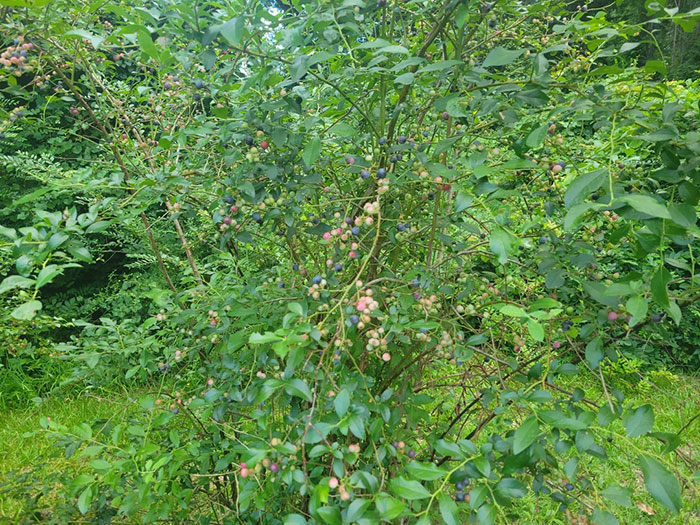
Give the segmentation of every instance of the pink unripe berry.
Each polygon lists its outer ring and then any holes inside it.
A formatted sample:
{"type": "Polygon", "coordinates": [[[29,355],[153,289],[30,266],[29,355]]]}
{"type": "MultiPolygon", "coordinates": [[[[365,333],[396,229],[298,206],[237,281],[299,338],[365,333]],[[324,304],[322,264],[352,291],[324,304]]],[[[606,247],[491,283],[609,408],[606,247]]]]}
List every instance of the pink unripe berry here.
{"type": "Polygon", "coordinates": [[[561,346],[561,342],[559,341],[554,341],[552,344],[555,349],[559,349],[561,346]]]}
{"type": "Polygon", "coordinates": [[[386,362],[390,361],[391,360],[391,356],[390,353],[386,352],[382,354],[382,360],[386,362]]]}
{"type": "Polygon", "coordinates": [[[325,232],[323,235],[323,239],[326,240],[330,240],[331,236],[331,233],[329,232],[325,232]]]}
{"type": "Polygon", "coordinates": [[[617,320],[618,316],[618,315],[616,312],[612,311],[607,314],[608,321],[613,322],[617,320]]]}
{"type": "Polygon", "coordinates": [[[562,171],[562,166],[558,164],[556,164],[552,167],[551,171],[554,173],[558,173],[562,171]]]}
{"type": "Polygon", "coordinates": [[[339,480],[335,477],[331,477],[333,478],[330,478],[328,484],[331,489],[333,489],[337,488],[339,484],[339,480]]]}

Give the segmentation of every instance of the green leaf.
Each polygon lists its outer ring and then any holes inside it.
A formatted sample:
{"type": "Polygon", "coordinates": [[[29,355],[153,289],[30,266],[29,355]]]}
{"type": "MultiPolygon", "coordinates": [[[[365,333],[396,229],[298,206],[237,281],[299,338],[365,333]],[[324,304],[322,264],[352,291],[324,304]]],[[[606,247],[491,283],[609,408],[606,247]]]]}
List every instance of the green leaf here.
{"type": "Polygon", "coordinates": [[[48,248],[51,250],[55,250],[66,241],[70,238],[68,235],[62,232],[55,232],[50,238],[48,244],[48,248]]]}
{"type": "Polygon", "coordinates": [[[389,481],[389,489],[397,496],[409,500],[413,500],[429,498],[431,495],[429,491],[420,483],[418,481],[408,480],[402,477],[397,477],[389,481]]]}
{"type": "Polygon", "coordinates": [[[627,302],[626,307],[627,311],[632,315],[632,319],[630,321],[630,326],[634,326],[640,322],[646,317],[648,310],[648,303],[646,299],[639,295],[632,296],[627,302]]]}
{"type": "Polygon", "coordinates": [[[644,195],[626,195],[618,199],[626,203],[636,210],[651,216],[666,219],[671,219],[671,215],[666,206],[650,196],[644,195]]]}
{"type": "Polygon", "coordinates": [[[567,231],[571,231],[580,221],[588,210],[600,208],[602,206],[589,202],[584,202],[579,204],[573,205],[564,218],[564,229],[567,231]]]}
{"type": "Polygon", "coordinates": [[[285,517],[284,521],[284,525],[306,525],[307,523],[306,519],[302,515],[294,513],[295,514],[290,514],[285,517]]]}
{"type": "Polygon", "coordinates": [[[669,300],[666,285],[669,280],[670,280],[668,272],[661,266],[654,275],[651,280],[650,286],[653,298],[662,308],[667,309],[669,308],[669,300]]]}
{"type": "Polygon", "coordinates": [[[604,497],[613,502],[619,505],[626,507],[631,507],[632,505],[631,497],[632,493],[631,489],[617,485],[610,485],[600,492],[604,497]]]}
{"type": "Polygon", "coordinates": [[[502,47],[496,47],[488,54],[482,65],[482,67],[486,68],[494,66],[500,66],[507,65],[513,62],[523,54],[525,50],[509,50],[502,47]]]}
{"type": "Polygon", "coordinates": [[[528,314],[521,308],[517,306],[511,304],[507,304],[500,308],[500,313],[501,313],[510,317],[514,317],[521,318],[528,317],[528,314]]]}
{"type": "Polygon", "coordinates": [[[286,392],[290,395],[302,398],[309,402],[313,401],[312,400],[312,395],[310,390],[307,384],[302,380],[295,377],[285,384],[284,388],[286,392]]]}
{"type": "Polygon", "coordinates": [[[604,356],[603,340],[599,336],[589,342],[586,347],[585,352],[585,357],[592,369],[598,368],[597,367],[604,356]]]}
{"type": "Polygon", "coordinates": [[[94,260],[88,250],[84,247],[80,246],[68,246],[66,249],[73,257],[83,262],[91,263],[94,260]]]}
{"type": "Polygon", "coordinates": [[[456,195],[455,201],[455,212],[458,213],[466,209],[470,206],[473,201],[474,197],[467,193],[461,192],[456,195]]]}
{"type": "Polygon", "coordinates": [[[321,140],[318,138],[314,138],[308,142],[303,151],[302,155],[302,159],[309,169],[316,161],[319,158],[321,150],[321,140]]]}
{"type": "Polygon", "coordinates": [[[104,40],[104,36],[97,35],[84,30],[76,29],[78,30],[72,30],[65,33],[64,34],[65,37],[76,37],[80,39],[84,39],[89,41],[93,48],[98,49],[104,40]]]}
{"type": "Polygon", "coordinates": [[[498,256],[498,260],[500,264],[506,264],[508,256],[511,251],[513,242],[513,237],[508,232],[501,228],[496,228],[491,232],[490,241],[490,248],[492,252],[498,256]]]}
{"type": "Polygon", "coordinates": [[[355,522],[359,520],[366,512],[372,501],[369,499],[356,498],[348,507],[347,511],[346,520],[348,522],[355,522]]]}
{"type": "Polygon", "coordinates": [[[317,508],[317,512],[324,522],[330,525],[341,525],[342,519],[340,511],[337,507],[325,506],[318,509],[317,508]]]}
{"type": "Polygon", "coordinates": [[[400,75],[394,79],[394,83],[400,84],[403,85],[409,85],[413,83],[415,75],[411,72],[408,72],[401,75],[400,75]]]}
{"type": "Polygon", "coordinates": [[[13,310],[11,314],[12,317],[19,320],[30,320],[34,318],[37,312],[42,309],[42,303],[38,300],[31,300],[24,303],[13,310]]]}
{"type": "Polygon", "coordinates": [[[448,474],[439,467],[432,463],[423,463],[414,460],[408,464],[407,469],[408,473],[413,477],[419,480],[436,480],[444,477],[448,474]]]}
{"type": "Polygon", "coordinates": [[[665,468],[664,465],[654,458],[647,456],[640,456],[640,462],[646,487],[651,496],[675,514],[679,513],[682,506],[681,492],[680,485],[676,477],[665,468]]]}
{"type": "Polygon", "coordinates": [[[531,337],[536,341],[540,342],[544,340],[545,333],[543,326],[539,323],[531,319],[527,324],[528,331],[531,337]]]}
{"type": "Polygon", "coordinates": [[[616,517],[608,511],[597,508],[593,511],[591,518],[593,523],[600,525],[618,525],[619,523],[616,517]]]}
{"type": "Polygon", "coordinates": [[[56,276],[60,275],[64,270],[56,265],[48,265],[41,270],[37,277],[36,283],[36,287],[39,288],[52,281],[56,276]]]}
{"type": "Polygon", "coordinates": [[[645,404],[630,412],[626,412],[623,415],[623,421],[626,431],[627,437],[635,437],[643,435],[652,430],[654,421],[654,416],[653,409],[650,404],[645,404]]]}
{"type": "Polygon", "coordinates": [[[78,498],[77,505],[79,510],[83,515],[87,513],[90,507],[92,500],[92,486],[87,486],[82,492],[78,498]]]}
{"type": "Polygon", "coordinates": [[[386,494],[380,494],[376,499],[375,503],[378,512],[381,517],[386,520],[392,520],[401,515],[406,507],[405,503],[386,494]]]}
{"type": "Polygon", "coordinates": [[[444,493],[441,493],[438,500],[440,512],[444,523],[447,525],[458,525],[462,523],[459,517],[459,511],[455,501],[451,497],[444,493]]]}
{"type": "Polygon", "coordinates": [[[9,290],[16,288],[20,288],[24,289],[34,285],[35,281],[36,280],[16,275],[5,278],[0,285],[0,294],[4,293],[9,290]]]}
{"type": "Polygon", "coordinates": [[[265,344],[265,343],[281,341],[283,339],[271,332],[266,332],[265,334],[255,333],[251,334],[249,338],[249,344],[265,344]]]}
{"type": "Polygon", "coordinates": [[[245,19],[242,17],[234,17],[218,27],[219,32],[228,43],[235,46],[239,44],[242,38],[245,26],[245,19]]]}
{"type": "Polygon", "coordinates": [[[496,492],[503,497],[508,499],[513,498],[523,498],[527,493],[527,489],[523,483],[513,478],[503,478],[496,484],[495,489],[496,492]]]}
{"type": "Polygon", "coordinates": [[[564,197],[565,207],[568,209],[582,201],[601,186],[606,179],[607,175],[607,170],[603,169],[599,169],[589,173],[579,176],[568,186],[564,197]]]}
{"type": "Polygon", "coordinates": [[[537,438],[539,434],[539,426],[536,417],[530,415],[514,433],[513,446],[513,454],[518,454],[527,449],[537,438]]]}
{"type": "Polygon", "coordinates": [[[346,414],[350,404],[350,395],[348,389],[342,389],[336,396],[334,400],[334,407],[337,415],[341,418],[346,414]]]}
{"type": "Polygon", "coordinates": [[[399,45],[390,45],[381,48],[375,51],[375,55],[378,54],[388,53],[395,54],[410,54],[407,48],[399,45]]]}
{"type": "Polygon", "coordinates": [[[427,65],[418,70],[418,73],[424,73],[436,71],[441,71],[447,68],[464,63],[460,60],[446,60],[427,65]]]}
{"type": "Polygon", "coordinates": [[[550,127],[546,125],[542,125],[532,130],[528,135],[525,142],[529,148],[537,148],[543,143],[544,139],[547,135],[548,128],[550,127]]]}

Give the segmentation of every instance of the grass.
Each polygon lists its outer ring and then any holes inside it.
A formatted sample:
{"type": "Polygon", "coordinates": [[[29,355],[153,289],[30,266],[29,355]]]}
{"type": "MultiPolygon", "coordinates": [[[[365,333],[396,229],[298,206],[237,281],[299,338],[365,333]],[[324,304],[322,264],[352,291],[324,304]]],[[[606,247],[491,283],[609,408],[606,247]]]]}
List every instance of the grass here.
{"type": "MultiPolygon", "coordinates": [[[[16,477],[15,472],[27,472],[36,466],[40,466],[35,476],[40,477],[55,472],[78,473],[85,459],[75,455],[67,459],[63,452],[47,434],[41,430],[39,421],[43,417],[47,417],[67,426],[77,425],[82,422],[114,417],[124,413],[125,409],[124,399],[115,395],[108,398],[102,398],[95,396],[85,396],[47,399],[37,407],[30,409],[6,410],[0,422],[0,485],[16,477]]],[[[0,492],[0,521],[14,520],[22,514],[24,504],[22,500],[14,498],[0,492]]],[[[58,501],[58,493],[52,489],[45,497],[44,507],[58,501]]]]}
{"type": "MultiPolygon", "coordinates": [[[[575,483],[582,477],[592,480],[594,491],[579,492],[578,488],[567,494],[578,500],[566,513],[558,512],[558,504],[548,498],[536,498],[531,494],[516,502],[517,518],[508,523],[539,524],[591,524],[586,517],[597,504],[613,512],[621,524],[685,524],[700,523],[700,497],[697,484],[686,483],[694,473],[674,455],[667,456],[679,469],[686,482],[683,487],[684,507],[679,516],[673,516],[646,493],[641,472],[636,458],[638,453],[659,454],[661,447],[658,441],[648,437],[629,440],[625,438],[622,423],[618,420],[604,431],[613,437],[613,442],[604,443],[610,457],[608,462],[592,461],[581,455],[575,483]],[[600,494],[600,490],[612,483],[633,489],[632,507],[626,508],[606,501],[600,494]]],[[[52,398],[32,409],[6,411],[0,421],[0,482],[7,481],[13,471],[26,472],[38,465],[37,479],[57,472],[68,478],[80,472],[86,459],[77,454],[67,459],[60,448],[40,428],[40,418],[49,417],[66,426],[110,418],[123,418],[132,404],[132,397],[122,393],[113,393],[104,398],[88,395],[64,398],[52,398]]],[[[697,413],[700,406],[700,379],[686,376],[663,377],[658,385],[645,381],[625,380],[614,386],[626,391],[626,403],[636,406],[646,403],[652,404],[656,415],[654,430],[678,431],[697,413]]],[[[700,459],[700,417],[684,429],[682,453],[697,463],[700,459]]],[[[23,514],[25,501],[0,493],[0,522],[19,523],[23,514]]],[[[600,384],[593,380],[583,383],[580,377],[561,385],[569,390],[578,387],[585,391],[586,397],[599,403],[605,402],[605,395],[600,384]]],[[[61,502],[60,492],[54,487],[43,497],[41,506],[46,508],[61,502]]],[[[559,490],[567,480],[561,474],[552,474],[550,481],[553,490],[559,490]]],[[[506,427],[493,430],[503,433],[506,427]]]]}

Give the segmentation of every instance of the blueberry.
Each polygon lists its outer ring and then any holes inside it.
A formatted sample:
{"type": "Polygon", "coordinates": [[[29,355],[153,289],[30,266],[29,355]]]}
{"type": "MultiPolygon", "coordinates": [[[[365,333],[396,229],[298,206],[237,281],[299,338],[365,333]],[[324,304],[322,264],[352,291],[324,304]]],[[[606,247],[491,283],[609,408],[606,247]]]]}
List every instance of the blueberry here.
{"type": "Polygon", "coordinates": [[[252,214],[252,218],[254,221],[259,223],[262,222],[261,216],[260,213],[256,212],[252,214]]]}
{"type": "Polygon", "coordinates": [[[397,138],[397,142],[400,144],[404,144],[406,142],[407,138],[404,136],[400,136],[397,138]]]}
{"type": "Polygon", "coordinates": [[[429,132],[427,131],[423,131],[423,136],[427,138],[429,136],[429,132]]]}
{"type": "Polygon", "coordinates": [[[173,81],[178,82],[179,80],[179,76],[174,76],[173,79],[173,81]]]}
{"type": "Polygon", "coordinates": [[[464,502],[465,500],[465,494],[461,492],[457,492],[455,496],[455,501],[460,502],[464,502]]]}
{"type": "Polygon", "coordinates": [[[399,223],[397,226],[397,230],[400,232],[406,231],[405,230],[406,228],[404,224],[399,223]]]}
{"type": "Polygon", "coordinates": [[[657,313],[658,314],[653,314],[651,317],[651,321],[654,323],[659,323],[662,319],[662,315],[657,313]]]}
{"type": "Polygon", "coordinates": [[[285,287],[285,283],[283,281],[279,281],[281,282],[278,282],[278,286],[279,288],[283,288],[285,287]]]}
{"type": "Polygon", "coordinates": [[[254,142],[253,138],[251,136],[247,136],[246,135],[245,140],[246,145],[251,146],[254,142]]]}
{"type": "Polygon", "coordinates": [[[351,233],[354,235],[359,235],[360,231],[360,228],[356,226],[351,229],[351,233]]]}
{"type": "Polygon", "coordinates": [[[416,457],[416,452],[412,449],[410,449],[407,454],[409,458],[413,459],[414,458],[416,457]]]}
{"type": "Polygon", "coordinates": [[[317,275],[313,277],[312,282],[314,284],[320,284],[322,280],[322,277],[319,275],[317,275]]]}
{"type": "Polygon", "coordinates": [[[196,93],[193,95],[193,99],[196,101],[200,101],[201,99],[201,95],[200,93],[196,93]]]}
{"type": "Polygon", "coordinates": [[[593,193],[592,195],[591,193],[591,199],[594,201],[598,200],[599,196],[597,193],[593,193]]]}
{"type": "Polygon", "coordinates": [[[396,156],[392,156],[392,158],[391,156],[389,160],[390,162],[391,163],[395,163],[397,162],[397,158],[396,156]]]}
{"type": "Polygon", "coordinates": [[[378,144],[381,145],[385,145],[387,143],[387,139],[385,137],[381,137],[378,141],[378,144]]]}
{"type": "Polygon", "coordinates": [[[366,180],[369,179],[370,175],[370,173],[367,169],[363,169],[360,174],[362,178],[362,179],[366,180]]]}
{"type": "Polygon", "coordinates": [[[424,334],[427,333],[427,329],[423,328],[420,328],[419,331],[424,334]]]}
{"type": "Polygon", "coordinates": [[[546,244],[547,240],[548,239],[544,236],[543,236],[539,238],[538,241],[541,244],[546,244]]]}
{"type": "Polygon", "coordinates": [[[481,232],[480,237],[481,239],[485,239],[486,238],[486,234],[482,233],[481,232]]]}
{"type": "Polygon", "coordinates": [[[382,179],[386,177],[386,170],[383,168],[379,168],[377,171],[377,177],[378,179],[382,179]]]}
{"type": "Polygon", "coordinates": [[[345,223],[348,225],[352,224],[353,223],[353,219],[350,217],[346,217],[345,219],[345,223]]]}
{"type": "Polygon", "coordinates": [[[418,279],[413,279],[411,282],[411,286],[415,288],[415,287],[419,287],[420,283],[418,279]]]}
{"type": "Polygon", "coordinates": [[[293,271],[298,271],[299,269],[299,268],[298,264],[293,264],[292,269],[293,267],[293,271]]]}
{"type": "Polygon", "coordinates": [[[574,489],[574,485],[570,483],[566,483],[565,485],[565,489],[568,491],[572,491],[574,489]]]}
{"type": "Polygon", "coordinates": [[[314,225],[318,225],[320,222],[321,221],[317,218],[313,218],[312,221],[312,222],[314,225]]]}
{"type": "Polygon", "coordinates": [[[430,200],[434,199],[434,191],[433,193],[432,191],[428,193],[428,199],[430,200]]]}
{"type": "Polygon", "coordinates": [[[197,89],[199,89],[203,87],[203,83],[201,79],[195,79],[194,84],[197,89]]]}
{"type": "Polygon", "coordinates": [[[180,411],[176,408],[175,407],[172,411],[173,414],[178,414],[179,412],[180,411]]]}
{"type": "Polygon", "coordinates": [[[404,160],[403,159],[403,155],[400,153],[398,153],[396,157],[398,161],[404,160]]]}
{"type": "Polygon", "coordinates": [[[464,488],[464,485],[462,481],[460,481],[455,484],[455,488],[456,490],[461,492],[464,488]]]}
{"type": "Polygon", "coordinates": [[[343,267],[341,263],[337,263],[336,265],[335,263],[334,269],[337,273],[338,272],[342,271],[343,267]]]}
{"type": "Polygon", "coordinates": [[[229,204],[231,204],[234,202],[234,198],[232,196],[228,195],[227,195],[225,196],[224,197],[224,201],[229,204]]]}
{"type": "Polygon", "coordinates": [[[356,325],[359,323],[359,319],[360,320],[358,315],[353,314],[353,315],[350,316],[349,320],[352,325],[356,325]]]}

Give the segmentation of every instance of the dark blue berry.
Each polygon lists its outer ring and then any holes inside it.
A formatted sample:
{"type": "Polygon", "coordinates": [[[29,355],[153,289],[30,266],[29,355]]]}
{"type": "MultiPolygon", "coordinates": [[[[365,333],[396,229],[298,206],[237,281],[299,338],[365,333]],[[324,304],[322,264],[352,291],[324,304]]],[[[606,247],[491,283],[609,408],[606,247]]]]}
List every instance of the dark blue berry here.
{"type": "Polygon", "coordinates": [[[404,144],[406,142],[407,138],[404,136],[400,136],[397,138],[397,142],[400,144],[404,144]]]}
{"type": "Polygon", "coordinates": [[[317,275],[313,277],[312,282],[314,284],[320,284],[322,280],[322,277],[319,275],[317,275]]]}
{"type": "Polygon", "coordinates": [[[370,173],[367,169],[363,169],[360,174],[362,178],[362,179],[366,180],[369,179],[370,175],[370,173]]]}
{"type": "Polygon", "coordinates": [[[424,137],[428,137],[429,136],[429,132],[427,131],[423,131],[423,135],[424,137]]]}
{"type": "Polygon", "coordinates": [[[281,282],[278,282],[278,286],[279,288],[283,288],[285,287],[285,283],[283,281],[279,281],[281,282]]]}
{"type": "Polygon", "coordinates": [[[543,236],[539,238],[538,242],[541,244],[546,244],[547,240],[548,239],[544,236],[543,236]]]}
{"type": "Polygon", "coordinates": [[[196,101],[200,101],[201,99],[201,95],[200,93],[196,93],[193,95],[193,99],[196,101]]]}
{"type": "Polygon", "coordinates": [[[356,325],[358,324],[360,320],[358,315],[353,314],[353,315],[350,316],[349,320],[352,325],[356,325]]]}
{"type": "Polygon", "coordinates": [[[203,87],[203,83],[201,79],[195,79],[194,84],[197,89],[199,89],[203,87]]]}
{"type": "Polygon", "coordinates": [[[335,263],[334,269],[337,273],[338,272],[342,271],[343,267],[341,263],[337,263],[336,265],[335,263]]]}
{"type": "Polygon", "coordinates": [[[416,452],[412,449],[410,450],[409,450],[407,454],[409,458],[413,459],[414,458],[416,457],[416,452]]]}
{"type": "Polygon", "coordinates": [[[359,235],[360,231],[360,228],[356,226],[351,229],[351,233],[354,235],[359,235]]]}
{"type": "Polygon", "coordinates": [[[293,266],[292,267],[294,271],[298,271],[299,269],[299,268],[298,264],[293,264],[293,266]]]}
{"type": "Polygon", "coordinates": [[[386,177],[386,170],[383,168],[379,168],[377,171],[377,177],[378,179],[382,179],[386,177]]]}
{"type": "Polygon", "coordinates": [[[565,489],[568,491],[572,491],[574,489],[574,485],[570,483],[568,483],[565,485],[565,489]]]}
{"type": "Polygon", "coordinates": [[[405,231],[406,227],[404,224],[399,223],[397,226],[397,230],[400,232],[401,232],[405,231]]]}
{"type": "Polygon", "coordinates": [[[397,162],[397,158],[396,156],[392,156],[392,158],[391,156],[389,160],[390,162],[391,163],[395,163],[397,162]]]}
{"type": "Polygon", "coordinates": [[[256,212],[252,214],[252,219],[257,222],[259,223],[262,222],[262,221],[260,213],[256,212]]]}
{"type": "Polygon", "coordinates": [[[388,140],[384,137],[382,137],[378,140],[378,144],[381,145],[385,145],[387,141],[388,140]]]}
{"type": "Polygon", "coordinates": [[[224,201],[229,204],[231,204],[234,202],[234,198],[232,196],[228,195],[227,195],[225,196],[224,197],[224,201]]]}
{"type": "Polygon", "coordinates": [[[313,218],[312,221],[312,222],[314,225],[318,225],[320,222],[321,221],[317,218],[313,218]]]}
{"type": "Polygon", "coordinates": [[[465,500],[465,494],[461,492],[457,492],[455,496],[455,501],[460,502],[466,501],[465,500]]]}
{"type": "Polygon", "coordinates": [[[247,136],[246,135],[245,140],[246,145],[251,146],[254,142],[253,138],[251,136],[247,136]]]}

